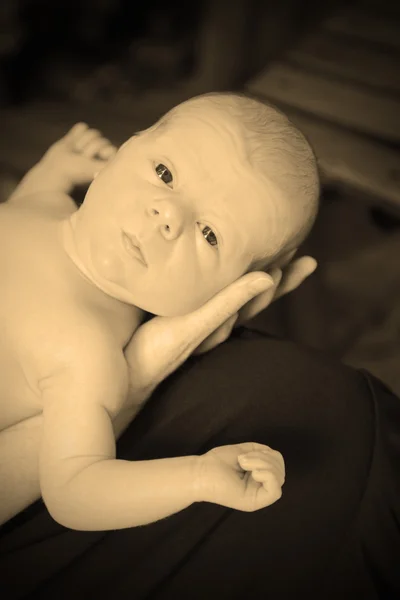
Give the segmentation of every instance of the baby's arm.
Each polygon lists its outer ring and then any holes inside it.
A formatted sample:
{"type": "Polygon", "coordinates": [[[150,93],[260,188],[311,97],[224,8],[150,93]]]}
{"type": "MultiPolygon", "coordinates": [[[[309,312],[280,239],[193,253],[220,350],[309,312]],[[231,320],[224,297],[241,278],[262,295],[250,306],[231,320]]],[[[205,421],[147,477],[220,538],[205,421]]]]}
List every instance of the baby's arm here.
{"type": "MultiPolygon", "coordinates": [[[[38,461],[43,431],[43,415],[39,414],[12,427],[0,432],[0,526],[40,498],[39,467],[38,461]]],[[[113,420],[114,438],[119,439],[134,419],[147,398],[143,398],[141,403],[118,413],[113,420]]]]}
{"type": "Polygon", "coordinates": [[[77,209],[69,195],[75,186],[90,184],[95,175],[115,154],[117,149],[95,129],[89,129],[85,123],[78,123],[62,138],[52,145],[41,159],[23,178],[7,201],[14,203],[29,196],[42,197],[46,195],[53,199],[58,195],[60,201],[73,205],[77,209]]]}
{"type": "Polygon", "coordinates": [[[78,355],[73,352],[71,361],[51,377],[45,379],[42,391],[43,403],[43,437],[39,463],[41,494],[48,509],[54,519],[69,528],[81,530],[106,530],[132,527],[153,522],[182,510],[197,500],[197,477],[198,457],[192,456],[131,462],[117,459],[111,415],[119,410],[125,399],[128,387],[127,365],[124,356],[108,343],[93,340],[81,346],[78,355]]]}

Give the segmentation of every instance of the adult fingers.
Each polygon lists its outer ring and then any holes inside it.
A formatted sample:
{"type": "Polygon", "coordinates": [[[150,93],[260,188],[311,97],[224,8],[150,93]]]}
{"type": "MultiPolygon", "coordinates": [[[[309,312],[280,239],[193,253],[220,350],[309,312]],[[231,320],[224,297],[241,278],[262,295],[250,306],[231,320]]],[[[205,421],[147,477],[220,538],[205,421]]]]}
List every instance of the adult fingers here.
{"type": "Polygon", "coordinates": [[[294,261],[285,268],[280,286],[277,290],[274,300],[294,290],[301,285],[301,283],[315,271],[317,267],[317,262],[312,256],[303,256],[294,261]]]}
{"type": "Polygon", "coordinates": [[[235,324],[235,328],[250,320],[268,307],[275,298],[282,276],[282,270],[277,268],[269,272],[273,282],[270,288],[252,298],[239,312],[239,317],[235,324]]]}
{"type": "Polygon", "coordinates": [[[188,343],[193,350],[209,336],[230,319],[234,315],[240,311],[242,307],[254,297],[274,285],[271,277],[264,273],[248,273],[225,288],[218,293],[200,308],[185,316],[180,318],[180,323],[181,333],[186,336],[188,343]],[[188,332],[192,333],[188,337],[188,332]]]}
{"type": "Polygon", "coordinates": [[[286,294],[298,288],[304,280],[312,274],[317,267],[317,262],[312,256],[303,256],[289,264],[283,271],[277,268],[269,272],[274,281],[274,286],[262,294],[250,301],[240,312],[235,327],[239,326],[253,318],[264,310],[274,301],[286,294]]]}
{"type": "Polygon", "coordinates": [[[230,336],[233,328],[238,318],[237,312],[228,319],[215,331],[204,340],[196,349],[193,353],[193,355],[199,355],[208,352],[217,346],[221,344],[227,340],[230,336]]]}
{"type": "Polygon", "coordinates": [[[238,327],[252,318],[267,307],[273,300],[282,275],[280,269],[274,269],[268,274],[272,279],[272,285],[265,291],[258,294],[249,301],[241,308],[239,312],[231,317],[223,323],[200,344],[193,353],[193,355],[200,355],[210,351],[228,339],[231,335],[232,329],[238,327]]]}

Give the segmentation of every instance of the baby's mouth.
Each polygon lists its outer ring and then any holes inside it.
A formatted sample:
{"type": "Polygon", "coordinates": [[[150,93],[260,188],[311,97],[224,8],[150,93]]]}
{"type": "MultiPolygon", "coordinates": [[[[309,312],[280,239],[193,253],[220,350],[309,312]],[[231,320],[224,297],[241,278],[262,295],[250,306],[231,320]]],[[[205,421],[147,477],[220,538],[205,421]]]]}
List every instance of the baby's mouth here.
{"type": "Polygon", "coordinates": [[[122,231],[123,244],[128,253],[133,257],[139,260],[146,266],[148,266],[139,243],[137,239],[134,235],[129,234],[124,231],[122,231]]]}

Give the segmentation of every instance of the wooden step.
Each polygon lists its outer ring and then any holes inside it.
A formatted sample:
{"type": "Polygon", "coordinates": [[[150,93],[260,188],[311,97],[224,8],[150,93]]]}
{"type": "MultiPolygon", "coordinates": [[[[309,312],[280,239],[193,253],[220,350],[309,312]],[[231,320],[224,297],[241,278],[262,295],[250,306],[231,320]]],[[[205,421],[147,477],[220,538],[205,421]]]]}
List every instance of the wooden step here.
{"type": "Polygon", "coordinates": [[[399,20],[380,14],[378,9],[376,11],[365,11],[362,6],[354,6],[331,16],[323,23],[323,27],[328,30],[334,32],[380,44],[400,50],[400,31],[399,20]]]}
{"type": "Polygon", "coordinates": [[[315,150],[324,177],[327,183],[358,192],[361,196],[365,195],[365,202],[372,200],[372,206],[377,200],[379,205],[392,210],[400,216],[400,155],[397,151],[379,143],[321,121],[318,121],[290,110],[288,116],[300,130],[304,132],[315,150]]]}
{"type": "Polygon", "coordinates": [[[351,80],[355,82],[368,85],[398,94],[400,94],[400,74],[399,61],[400,55],[386,52],[382,48],[366,43],[361,40],[333,34],[320,29],[314,34],[301,41],[298,46],[286,55],[287,60],[298,65],[321,73],[351,80]]]}
{"type": "Polygon", "coordinates": [[[298,67],[282,62],[276,62],[264,71],[249,84],[249,89],[273,101],[327,120],[345,127],[386,140],[393,142],[400,142],[400,101],[386,96],[374,90],[363,89],[352,83],[332,80],[306,71],[298,67]]]}

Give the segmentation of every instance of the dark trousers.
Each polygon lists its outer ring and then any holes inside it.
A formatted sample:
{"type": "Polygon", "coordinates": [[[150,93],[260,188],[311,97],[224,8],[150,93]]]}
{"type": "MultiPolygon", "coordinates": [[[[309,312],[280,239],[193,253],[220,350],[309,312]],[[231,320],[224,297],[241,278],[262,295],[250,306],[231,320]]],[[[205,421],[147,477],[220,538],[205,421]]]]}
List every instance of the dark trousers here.
{"type": "Polygon", "coordinates": [[[197,503],[178,514],[148,526],[108,532],[76,532],[54,522],[40,501],[4,525],[0,541],[0,587],[3,598],[56,599],[170,600],[214,598],[232,600],[260,597],[265,599],[336,598],[388,599],[400,597],[400,400],[369,373],[352,370],[321,355],[288,342],[238,328],[231,339],[206,355],[193,357],[161,385],[118,443],[118,458],[137,460],[202,453],[216,446],[247,441],[263,442],[282,452],[286,462],[286,481],[281,499],[272,506],[254,513],[243,513],[212,504],[197,503]]]}

